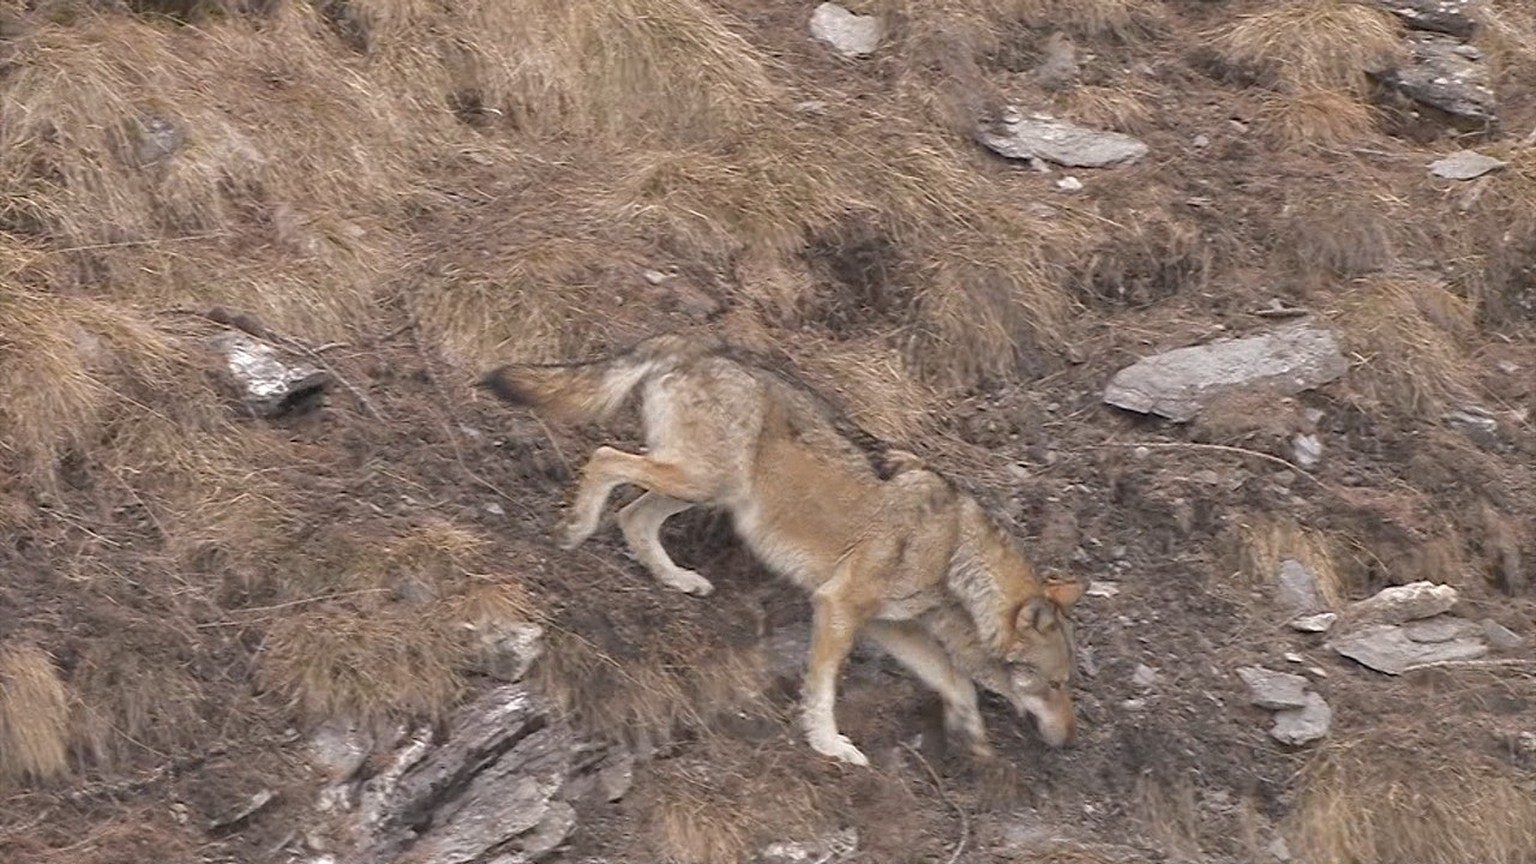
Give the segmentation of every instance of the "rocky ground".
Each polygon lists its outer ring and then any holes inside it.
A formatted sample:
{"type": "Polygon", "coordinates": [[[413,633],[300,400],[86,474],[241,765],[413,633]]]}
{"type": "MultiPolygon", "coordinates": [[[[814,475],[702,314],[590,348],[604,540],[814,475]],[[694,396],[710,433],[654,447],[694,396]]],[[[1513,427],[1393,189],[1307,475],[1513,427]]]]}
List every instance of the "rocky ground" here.
{"type": "Polygon", "coordinates": [[[1536,143],[1530,10],[1505,2],[1034,0],[772,4],[733,0],[622,0],[557,14],[516,3],[446,10],[386,2],[89,6],[62,2],[0,4],[0,169],[11,183],[0,209],[0,528],[0,857],[15,862],[1122,862],[1526,862],[1536,847],[1536,671],[1531,584],[1536,553],[1536,143]],[[492,362],[589,356],[653,331],[695,327],[782,351],[863,425],[956,477],[1016,531],[1038,566],[1089,583],[1078,613],[1080,742],[1052,752],[998,703],[984,704],[1000,763],[982,766],[942,746],[932,698],[890,661],[862,646],[844,675],[838,718],[874,764],[858,770],[815,757],[791,723],[806,649],[806,601],[767,577],[716,516],[693,512],[668,524],[668,547],[718,586],[707,600],[659,589],[626,554],[611,524],[573,553],[548,542],[574,469],[596,443],[635,444],[633,416],[609,432],[549,426],[469,386],[492,362]]]}

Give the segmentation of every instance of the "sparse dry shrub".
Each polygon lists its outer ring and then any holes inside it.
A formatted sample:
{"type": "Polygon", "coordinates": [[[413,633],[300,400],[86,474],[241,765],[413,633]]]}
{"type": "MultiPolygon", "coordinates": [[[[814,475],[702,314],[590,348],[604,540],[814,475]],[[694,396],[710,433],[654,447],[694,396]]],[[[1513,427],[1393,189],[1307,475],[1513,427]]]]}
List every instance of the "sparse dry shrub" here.
{"type": "Polygon", "coordinates": [[[770,840],[810,839],[829,827],[824,794],[813,782],[780,759],[762,758],[768,754],[719,741],[703,743],[700,754],[655,763],[638,783],[635,807],[643,816],[651,846],[662,860],[682,864],[725,864],[749,860],[758,847],[770,840]]]}
{"type": "Polygon", "coordinates": [[[0,786],[27,780],[48,781],[62,774],[68,769],[68,745],[70,726],[69,694],[49,655],[33,645],[12,643],[0,647],[0,786]]]}
{"type": "Polygon", "coordinates": [[[1213,47],[1224,62],[1254,76],[1267,85],[1294,95],[1316,91],[1344,93],[1359,99],[1370,91],[1367,73],[1382,70],[1401,58],[1405,50],[1400,39],[1401,28],[1391,13],[1349,0],[1286,0],[1263,12],[1246,16],[1212,34],[1213,47]]]}
{"type": "Polygon", "coordinates": [[[195,649],[188,645],[185,636],[160,625],[112,621],[118,630],[105,638],[97,638],[85,649],[72,681],[80,699],[73,709],[71,748],[83,762],[108,765],[129,754],[142,755],[147,748],[158,755],[188,746],[206,732],[204,712],[208,707],[206,690],[190,668],[195,649]]]}
{"type": "Polygon", "coordinates": [[[1473,394],[1476,380],[1463,346],[1474,331],[1475,304],[1450,292],[1444,284],[1421,279],[1383,275],[1359,279],[1341,292],[1329,313],[1339,330],[1345,349],[1357,359],[1350,376],[1349,389],[1371,403],[1388,405],[1409,414],[1435,413],[1450,401],[1473,394]]]}
{"type": "Polygon", "coordinates": [[[1536,239],[1536,147],[1505,144],[1488,145],[1486,152],[1508,163],[1496,176],[1462,194],[1461,201],[1468,202],[1469,218],[1461,221],[1452,236],[1455,252],[1449,256],[1460,280],[1477,301],[1479,324],[1487,331],[1509,334],[1518,333],[1524,323],[1536,321],[1536,239]]]}
{"type": "Polygon", "coordinates": [[[1198,290],[1205,284],[1215,260],[1208,234],[1196,223],[1172,210],[1155,190],[1143,199],[1104,208],[1102,215],[1109,223],[1100,240],[1080,253],[1072,276],[1079,293],[1090,302],[1111,307],[1146,307],[1187,290],[1198,290]]]}
{"type": "Polygon", "coordinates": [[[1294,90],[1265,94],[1258,118],[1259,130],[1275,147],[1289,149],[1302,147],[1335,148],[1357,143],[1371,135],[1376,125],[1375,109],[1346,92],[1318,87],[1308,87],[1294,90]]]}
{"type": "Polygon", "coordinates": [[[1063,115],[1075,122],[1094,127],[1100,127],[1130,134],[1144,133],[1157,117],[1155,94],[1132,79],[1110,85],[1083,85],[1069,89],[1057,98],[1063,115]]]}
{"type": "Polygon", "coordinates": [[[1402,728],[1385,728],[1356,736],[1331,738],[1304,774],[1300,800],[1288,827],[1292,847],[1316,864],[1351,864],[1366,861],[1393,864],[1448,864],[1452,862],[1528,862],[1536,848],[1536,799],[1529,790],[1529,778],[1493,762],[1460,740],[1440,740],[1402,728]]]}
{"type": "Polygon", "coordinates": [[[1166,12],[1160,0],[939,0],[927,4],[913,0],[875,0],[864,5],[875,12],[908,16],[924,22],[928,28],[953,30],[959,25],[969,24],[996,39],[1012,24],[1039,30],[1062,30],[1088,39],[1107,38],[1130,40],[1157,33],[1166,23],[1166,12]]]}

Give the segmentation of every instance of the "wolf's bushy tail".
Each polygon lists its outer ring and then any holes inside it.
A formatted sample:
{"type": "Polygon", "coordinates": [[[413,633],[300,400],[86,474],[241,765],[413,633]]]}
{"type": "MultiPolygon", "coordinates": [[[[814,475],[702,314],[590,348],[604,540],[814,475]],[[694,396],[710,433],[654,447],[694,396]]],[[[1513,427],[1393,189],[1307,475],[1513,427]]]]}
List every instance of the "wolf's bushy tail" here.
{"type": "Polygon", "coordinates": [[[679,334],[664,334],[644,340],[621,352],[604,359],[585,362],[543,364],[507,364],[492,370],[479,380],[478,385],[490,391],[506,402],[538,411],[568,423],[604,422],[622,407],[632,392],[648,378],[669,370],[685,360],[704,355],[715,349],[713,340],[689,338],[679,334]]]}

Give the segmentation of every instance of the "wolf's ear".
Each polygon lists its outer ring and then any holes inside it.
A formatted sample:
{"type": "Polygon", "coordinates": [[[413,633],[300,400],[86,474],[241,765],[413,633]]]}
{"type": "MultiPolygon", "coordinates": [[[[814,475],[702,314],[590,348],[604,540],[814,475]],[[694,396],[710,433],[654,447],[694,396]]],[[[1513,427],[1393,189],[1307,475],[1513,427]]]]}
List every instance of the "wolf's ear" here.
{"type": "Polygon", "coordinates": [[[1086,586],[1082,581],[1069,581],[1050,582],[1045,585],[1044,592],[1046,596],[1064,610],[1069,610],[1084,594],[1086,586]]]}
{"type": "Polygon", "coordinates": [[[1022,634],[1031,630],[1041,633],[1049,632],[1058,623],[1047,597],[1038,595],[1029,599],[1020,607],[1015,620],[1015,633],[1022,634]]]}

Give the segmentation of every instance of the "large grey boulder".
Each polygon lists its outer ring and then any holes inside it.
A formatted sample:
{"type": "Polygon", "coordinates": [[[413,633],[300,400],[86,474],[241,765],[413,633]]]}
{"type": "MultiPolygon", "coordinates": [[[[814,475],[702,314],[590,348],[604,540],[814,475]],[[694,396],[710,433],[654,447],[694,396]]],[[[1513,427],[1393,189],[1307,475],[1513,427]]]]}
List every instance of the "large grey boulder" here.
{"type": "Polygon", "coordinates": [[[1177,349],[1147,357],[1119,371],[1107,385],[1102,397],[1104,402],[1131,411],[1156,414],[1178,422],[1192,420],[1213,398],[1238,390],[1264,388],[1278,395],[1289,395],[1326,384],[1344,375],[1349,366],[1332,332],[1303,323],[1264,334],[1177,349]]]}

